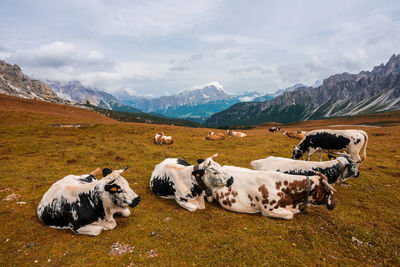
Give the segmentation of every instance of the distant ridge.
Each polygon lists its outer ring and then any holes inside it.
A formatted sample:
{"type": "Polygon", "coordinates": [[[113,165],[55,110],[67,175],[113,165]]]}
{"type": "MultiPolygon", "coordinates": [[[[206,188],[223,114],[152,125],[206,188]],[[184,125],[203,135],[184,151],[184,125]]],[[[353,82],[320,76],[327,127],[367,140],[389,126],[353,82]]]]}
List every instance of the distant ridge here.
{"type": "Polygon", "coordinates": [[[287,91],[271,100],[257,103],[253,102],[247,103],[239,103],[226,110],[216,114],[206,121],[206,125],[214,127],[226,125],[249,125],[272,121],[285,123],[306,120],[336,117],[396,110],[400,109],[400,55],[393,55],[387,63],[375,67],[370,71],[362,71],[358,74],[353,74],[345,73],[333,75],[326,79],[321,86],[315,87],[299,87],[292,91],[287,91]]]}

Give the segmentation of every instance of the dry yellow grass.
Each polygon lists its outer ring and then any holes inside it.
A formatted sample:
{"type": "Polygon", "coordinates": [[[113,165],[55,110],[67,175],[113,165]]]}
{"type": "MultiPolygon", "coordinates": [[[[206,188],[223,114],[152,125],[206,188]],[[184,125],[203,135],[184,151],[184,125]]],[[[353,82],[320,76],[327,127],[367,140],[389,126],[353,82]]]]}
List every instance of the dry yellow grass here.
{"type": "MultiPolygon", "coordinates": [[[[197,159],[220,152],[217,163],[248,167],[250,161],[272,155],[289,157],[292,148],[298,141],[279,134],[266,133],[266,126],[246,131],[248,138],[227,138],[221,141],[204,141],[209,129],[200,129],[116,122],[96,114],[52,104],[47,111],[40,110],[47,104],[30,101],[25,104],[16,104],[19,100],[1,97],[0,105],[0,200],[13,193],[20,195],[18,201],[24,201],[28,204],[18,204],[14,201],[0,201],[0,265],[32,265],[36,260],[39,265],[110,265],[125,266],[131,263],[139,265],[256,265],[373,264],[400,265],[400,193],[400,155],[400,127],[362,128],[370,134],[366,160],[360,167],[360,178],[348,180],[347,186],[335,186],[338,192],[335,196],[337,207],[332,211],[322,208],[309,208],[307,213],[297,215],[290,221],[267,218],[258,214],[254,215],[233,213],[223,209],[216,203],[206,204],[206,209],[192,213],[180,208],[174,201],[157,198],[149,190],[149,179],[154,166],[167,157],[179,157],[193,163],[197,159]],[[117,227],[112,231],[106,231],[96,237],[74,235],[70,231],[52,229],[42,224],[36,216],[36,208],[42,196],[51,184],[69,174],[86,174],[98,167],[120,168],[127,165],[132,166],[124,175],[130,183],[132,188],[142,197],[142,201],[132,212],[130,218],[117,218],[117,227]],[[158,146],[153,144],[154,133],[162,131],[173,136],[176,143],[170,146],[158,146]],[[134,247],[132,252],[119,256],[109,254],[112,244],[117,242],[134,247]],[[47,127],[56,123],[83,123],[91,125],[81,128],[47,127]],[[352,243],[352,236],[364,242],[361,246],[352,243]],[[150,249],[156,254],[149,258],[150,249]],[[7,100],[8,108],[2,107],[7,100]]],[[[295,129],[300,128],[306,130],[322,126],[347,123],[346,119],[338,120],[333,123],[325,121],[310,122],[289,126],[295,129]]],[[[371,117],[369,121],[385,120],[384,116],[371,117]]],[[[399,120],[398,112],[390,121],[399,120]]],[[[349,124],[360,124],[356,119],[349,124]]]]}

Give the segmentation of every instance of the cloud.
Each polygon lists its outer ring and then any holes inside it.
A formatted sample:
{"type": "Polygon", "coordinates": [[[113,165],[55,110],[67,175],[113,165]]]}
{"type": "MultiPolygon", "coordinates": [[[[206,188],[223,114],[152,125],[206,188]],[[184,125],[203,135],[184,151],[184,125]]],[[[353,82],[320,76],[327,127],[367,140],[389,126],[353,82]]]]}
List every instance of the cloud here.
{"type": "Polygon", "coordinates": [[[237,68],[230,70],[230,73],[241,76],[252,76],[265,75],[271,73],[272,71],[263,67],[259,66],[250,66],[246,67],[237,68]]]}
{"type": "Polygon", "coordinates": [[[200,29],[207,25],[215,22],[215,10],[218,5],[215,1],[207,0],[200,1],[192,0],[187,1],[171,0],[137,1],[129,1],[117,0],[112,2],[104,0],[90,0],[86,1],[74,0],[70,4],[75,8],[85,10],[91,10],[90,14],[87,14],[90,18],[96,31],[106,35],[121,36],[130,36],[134,37],[147,38],[155,36],[165,36],[196,28],[200,29]]]}

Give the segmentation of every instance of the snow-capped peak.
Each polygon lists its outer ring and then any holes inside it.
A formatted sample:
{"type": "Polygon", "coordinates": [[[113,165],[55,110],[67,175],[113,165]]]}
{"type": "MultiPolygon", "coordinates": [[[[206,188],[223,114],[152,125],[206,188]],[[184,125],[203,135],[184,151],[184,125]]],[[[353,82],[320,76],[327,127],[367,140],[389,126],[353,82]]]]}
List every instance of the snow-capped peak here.
{"type": "Polygon", "coordinates": [[[195,90],[202,89],[208,87],[212,87],[212,86],[216,88],[218,90],[225,92],[224,88],[223,87],[220,83],[216,81],[212,81],[212,82],[202,85],[192,86],[194,87],[189,88],[190,92],[191,90],[195,90]]]}

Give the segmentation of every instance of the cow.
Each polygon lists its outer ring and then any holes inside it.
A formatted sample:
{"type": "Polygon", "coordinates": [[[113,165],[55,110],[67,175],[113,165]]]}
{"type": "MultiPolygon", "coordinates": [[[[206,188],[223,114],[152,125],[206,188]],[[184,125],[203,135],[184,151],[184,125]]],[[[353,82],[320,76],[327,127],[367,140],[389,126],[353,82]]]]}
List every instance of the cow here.
{"type": "Polygon", "coordinates": [[[310,205],[314,206],[323,205],[330,210],[334,209],[335,205],[333,197],[335,190],[327,181],[326,177],[322,174],[317,172],[314,176],[293,175],[276,172],[266,171],[260,171],[231,166],[222,166],[222,170],[233,177],[236,181],[228,188],[222,188],[212,191],[213,197],[222,207],[231,211],[243,213],[256,213],[261,212],[264,216],[284,219],[288,220],[292,219],[294,214],[298,213],[310,205]]]}
{"type": "Polygon", "coordinates": [[[157,144],[161,145],[164,144],[169,145],[174,143],[174,142],[171,136],[166,136],[162,131],[161,134],[156,133],[155,137],[154,138],[154,143],[157,144]]]}
{"type": "Polygon", "coordinates": [[[167,158],[156,166],[151,176],[150,183],[150,187],[156,196],[168,199],[174,199],[182,207],[192,212],[196,211],[198,209],[205,209],[205,204],[204,197],[206,192],[208,192],[208,196],[211,196],[211,190],[215,190],[225,186],[227,187],[231,186],[234,181],[234,179],[221,170],[221,166],[213,160],[219,154],[215,154],[198,165],[192,165],[182,159],[174,158],[167,158]]]}
{"type": "Polygon", "coordinates": [[[307,133],[297,146],[293,148],[292,158],[297,160],[301,158],[305,152],[308,152],[307,160],[309,160],[315,152],[318,152],[320,161],[322,161],[322,152],[347,152],[352,160],[358,163],[366,159],[366,151],[368,140],[368,136],[366,132],[362,130],[338,130],[322,129],[320,130],[314,130],[307,133]],[[364,145],[363,155],[360,159],[359,153],[364,145]]]}
{"type": "Polygon", "coordinates": [[[223,133],[216,133],[212,131],[211,130],[207,136],[206,135],[206,140],[213,140],[213,141],[217,140],[221,140],[225,139],[225,137],[223,133]]]}
{"type": "Polygon", "coordinates": [[[306,131],[302,131],[299,129],[297,129],[295,133],[300,134],[304,134],[304,136],[307,132],[306,131]]]}
{"type": "Polygon", "coordinates": [[[274,132],[279,132],[281,128],[279,127],[272,127],[268,129],[268,131],[273,133],[274,132]]]}
{"type": "Polygon", "coordinates": [[[129,207],[134,207],[138,205],[140,201],[140,197],[130,188],[126,179],[120,175],[128,168],[112,171],[113,170],[106,168],[102,171],[104,177],[98,181],[94,176],[101,169],[98,169],[90,174],[80,175],[69,175],[54,183],[44,195],[38,206],[37,215],[42,222],[52,228],[61,229],[69,229],[78,234],[97,236],[103,230],[113,230],[116,226],[116,222],[113,216],[117,213],[125,217],[130,215],[129,207]]]}
{"type": "Polygon", "coordinates": [[[309,161],[296,160],[280,157],[270,156],[264,159],[255,160],[250,163],[253,170],[272,171],[295,175],[305,175],[312,176],[319,172],[326,176],[329,184],[335,184],[339,180],[344,181],[351,177],[359,177],[358,164],[350,160],[349,156],[343,154],[342,156],[336,157],[333,160],[321,162],[309,161]]]}
{"type": "Polygon", "coordinates": [[[227,133],[229,137],[239,137],[244,138],[242,137],[247,137],[247,134],[246,134],[242,132],[233,131],[231,130],[227,130],[226,133],[227,133]]]}
{"type": "Polygon", "coordinates": [[[305,134],[301,133],[286,131],[285,131],[281,134],[286,135],[291,138],[300,139],[304,138],[305,134]]]}

